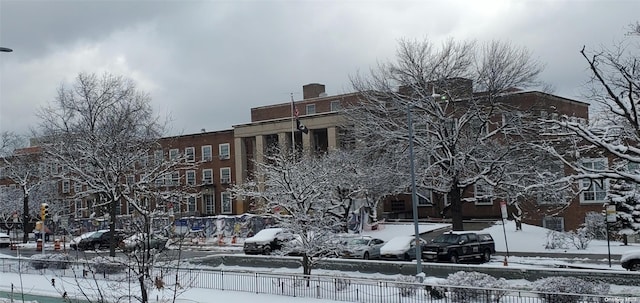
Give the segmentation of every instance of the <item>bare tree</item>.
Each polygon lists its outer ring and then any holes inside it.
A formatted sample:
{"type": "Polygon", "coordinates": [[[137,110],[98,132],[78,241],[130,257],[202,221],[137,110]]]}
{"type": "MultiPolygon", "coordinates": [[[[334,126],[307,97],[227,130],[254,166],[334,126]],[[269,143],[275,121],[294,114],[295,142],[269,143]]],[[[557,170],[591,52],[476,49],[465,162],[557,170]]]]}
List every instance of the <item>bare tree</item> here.
{"type": "Polygon", "coordinates": [[[402,40],[399,44],[396,62],[381,64],[367,76],[358,75],[352,78],[353,87],[363,95],[363,102],[347,110],[348,122],[353,125],[360,143],[358,150],[362,152],[364,157],[384,157],[399,172],[395,177],[404,180],[406,190],[410,185],[407,146],[410,139],[415,143],[414,159],[417,163],[416,178],[420,189],[445,195],[451,204],[446,210],[450,212],[455,230],[462,230],[462,205],[464,192],[480,183],[493,188],[497,187],[506,169],[528,147],[522,143],[532,134],[521,122],[525,111],[508,104],[508,93],[516,87],[525,87],[537,84],[536,78],[542,68],[526,49],[518,48],[506,43],[496,41],[480,45],[474,42],[448,40],[438,47],[430,41],[416,41],[402,40]],[[408,120],[409,113],[413,116],[414,136],[409,139],[408,120]],[[496,117],[507,113],[509,118],[498,121],[496,117]],[[474,86],[483,92],[475,93],[474,86]]]}
{"type": "Polygon", "coordinates": [[[342,230],[342,219],[329,214],[336,211],[336,206],[332,204],[326,190],[331,188],[330,179],[330,167],[325,166],[321,159],[313,156],[303,156],[299,157],[290,154],[287,149],[266,157],[264,162],[256,163],[255,178],[232,188],[233,194],[259,202],[255,204],[260,206],[260,213],[273,215],[281,227],[296,235],[296,240],[286,243],[280,254],[292,254],[301,256],[304,275],[310,275],[313,267],[320,258],[335,252],[340,243],[336,240],[335,233],[342,230]]]}
{"type": "Polygon", "coordinates": [[[606,190],[609,183],[608,200],[617,206],[620,232],[626,234],[638,233],[640,229],[640,217],[637,211],[639,203],[637,186],[640,182],[640,149],[637,144],[640,140],[640,41],[637,36],[640,32],[637,22],[630,25],[629,35],[623,40],[610,47],[603,47],[593,52],[584,47],[579,52],[586,62],[591,76],[586,86],[585,99],[592,100],[598,107],[597,113],[592,117],[589,126],[563,119],[546,121],[567,129],[570,136],[577,136],[580,141],[575,144],[570,155],[552,148],[548,150],[572,169],[571,178],[580,182],[579,190],[586,190],[593,186],[606,190]],[[599,166],[587,165],[582,161],[584,157],[597,157],[608,158],[609,162],[599,166]]]}
{"type": "MultiPolygon", "coordinates": [[[[99,75],[81,73],[71,86],[63,85],[59,88],[57,98],[38,113],[41,120],[37,139],[48,161],[58,172],[56,179],[66,183],[68,187],[67,199],[90,199],[94,201],[91,209],[95,216],[101,216],[109,220],[111,234],[115,235],[118,210],[122,210],[125,202],[136,216],[129,227],[141,234],[140,241],[146,243],[143,248],[130,255],[136,262],[129,267],[136,274],[141,292],[137,300],[149,302],[148,291],[156,258],[149,244],[150,237],[169,223],[158,224],[160,218],[168,218],[168,213],[158,210],[168,201],[175,201],[178,207],[190,189],[166,183],[175,181],[170,176],[195,164],[185,164],[184,155],[166,155],[159,141],[164,131],[165,123],[153,112],[148,94],[138,90],[134,82],[126,78],[109,74],[99,75]]],[[[111,237],[108,254],[114,258],[117,245],[115,237],[111,237]]]]}

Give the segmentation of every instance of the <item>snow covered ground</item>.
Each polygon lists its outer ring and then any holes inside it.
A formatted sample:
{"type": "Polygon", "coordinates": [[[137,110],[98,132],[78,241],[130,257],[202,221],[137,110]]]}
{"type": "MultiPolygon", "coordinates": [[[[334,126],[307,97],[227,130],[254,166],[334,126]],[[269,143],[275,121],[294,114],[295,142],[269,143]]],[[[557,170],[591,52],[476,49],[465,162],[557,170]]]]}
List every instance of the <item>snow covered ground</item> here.
{"type": "MultiPolygon", "coordinates": [[[[491,233],[496,243],[496,250],[506,252],[505,235],[510,252],[545,253],[557,253],[563,257],[510,257],[508,267],[553,267],[564,262],[569,263],[582,260],[586,267],[592,266],[594,271],[603,269],[620,271],[624,270],[619,264],[618,259],[614,259],[610,269],[607,264],[602,262],[590,264],[590,259],[585,256],[591,254],[607,255],[607,241],[593,240],[587,249],[581,250],[573,248],[548,250],[544,247],[546,242],[548,230],[538,227],[524,224],[522,231],[516,231],[513,222],[508,222],[503,231],[502,225],[498,224],[485,229],[479,232],[491,233]]],[[[260,300],[265,303],[277,302],[281,303],[306,302],[310,299],[248,293],[243,293],[193,288],[185,291],[176,302],[209,302],[211,297],[219,300],[233,302],[244,302],[260,300]]],[[[19,275],[15,273],[0,273],[0,292],[10,292],[12,283],[15,288],[21,287],[26,293],[55,296],[60,296],[50,285],[49,277],[41,275],[19,275]]],[[[396,236],[413,234],[413,224],[386,224],[380,229],[363,233],[387,241],[396,236]]],[[[626,247],[619,242],[612,241],[610,245],[611,253],[616,256],[631,250],[640,250],[640,244],[630,244],[626,247]]],[[[640,287],[620,286],[612,285],[611,294],[637,294],[640,298],[640,287]]],[[[420,233],[427,231],[439,229],[447,226],[442,224],[420,224],[420,233]]],[[[301,273],[300,269],[288,269],[282,268],[270,270],[279,273],[301,273]]],[[[514,286],[531,284],[528,280],[509,280],[508,283],[514,286]]],[[[484,265],[493,266],[504,266],[502,259],[494,257],[493,261],[484,265]]],[[[376,274],[350,273],[345,273],[351,276],[376,278],[376,274]]],[[[314,270],[314,274],[322,274],[335,275],[335,272],[319,270],[314,270]]],[[[227,267],[219,269],[230,270],[252,270],[252,268],[227,267]]],[[[237,245],[232,247],[228,246],[224,250],[241,250],[241,246],[237,245]]],[[[442,279],[427,277],[427,282],[437,282],[442,279]]],[[[337,302],[330,300],[313,300],[318,303],[337,302]]]]}

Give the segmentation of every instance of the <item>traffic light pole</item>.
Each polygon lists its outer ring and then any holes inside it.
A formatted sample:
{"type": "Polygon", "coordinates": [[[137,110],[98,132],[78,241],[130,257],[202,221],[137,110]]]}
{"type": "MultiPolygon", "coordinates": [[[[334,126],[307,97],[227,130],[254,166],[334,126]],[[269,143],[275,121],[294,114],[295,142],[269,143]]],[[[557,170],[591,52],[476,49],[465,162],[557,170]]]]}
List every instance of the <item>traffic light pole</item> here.
{"type": "Polygon", "coordinates": [[[42,245],[41,247],[43,256],[45,254],[46,234],[46,230],[45,223],[46,219],[48,216],[48,204],[46,203],[41,203],[40,208],[41,212],[40,215],[42,223],[41,224],[41,236],[42,245]]]}

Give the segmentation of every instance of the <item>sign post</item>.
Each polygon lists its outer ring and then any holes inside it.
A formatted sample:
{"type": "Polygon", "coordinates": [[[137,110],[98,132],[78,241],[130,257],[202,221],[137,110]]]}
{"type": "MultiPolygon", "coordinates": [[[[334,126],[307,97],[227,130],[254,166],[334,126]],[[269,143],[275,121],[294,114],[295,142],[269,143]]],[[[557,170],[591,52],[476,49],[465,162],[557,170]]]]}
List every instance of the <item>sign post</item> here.
{"type": "Polygon", "coordinates": [[[609,267],[611,267],[611,260],[610,241],[610,235],[609,231],[610,223],[615,223],[617,219],[617,215],[616,206],[615,204],[613,205],[606,204],[606,210],[605,215],[606,227],[607,241],[608,255],[608,259],[609,267]]]}

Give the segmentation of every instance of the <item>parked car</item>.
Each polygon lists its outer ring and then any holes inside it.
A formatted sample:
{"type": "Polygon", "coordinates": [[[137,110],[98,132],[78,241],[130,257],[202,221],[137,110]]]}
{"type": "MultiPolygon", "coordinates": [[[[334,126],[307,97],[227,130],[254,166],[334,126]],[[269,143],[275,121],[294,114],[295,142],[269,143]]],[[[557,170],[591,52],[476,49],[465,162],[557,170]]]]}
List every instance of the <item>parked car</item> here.
{"type": "Polygon", "coordinates": [[[428,261],[448,261],[453,263],[457,263],[462,260],[479,259],[485,262],[490,261],[491,254],[495,253],[495,244],[493,239],[490,234],[479,234],[471,232],[454,232],[452,231],[438,236],[423,247],[422,258],[428,261]]]}
{"type": "MultiPolygon", "coordinates": [[[[416,259],[415,246],[415,236],[398,236],[390,240],[380,248],[380,258],[387,260],[401,260],[410,261],[416,259]]],[[[425,245],[427,242],[420,238],[420,245],[425,245]]]]}
{"type": "Polygon", "coordinates": [[[285,241],[289,241],[293,239],[293,234],[284,230],[283,228],[267,228],[260,231],[255,235],[244,240],[243,250],[245,254],[263,254],[267,255],[276,250],[280,249],[285,241]]]}
{"type": "Polygon", "coordinates": [[[95,231],[92,231],[81,234],[80,236],[78,236],[73,238],[69,243],[70,248],[76,250],[78,249],[78,244],[82,239],[87,238],[97,232],[95,231]]]}
{"type": "Polygon", "coordinates": [[[0,231],[0,247],[6,247],[10,246],[11,241],[10,240],[10,236],[6,233],[1,233],[0,231]]]}
{"type": "Polygon", "coordinates": [[[124,239],[120,244],[120,248],[125,252],[129,252],[137,250],[146,250],[147,243],[151,249],[164,250],[168,241],[168,238],[160,235],[152,234],[148,238],[148,234],[144,233],[138,233],[124,239]]]}
{"type": "Polygon", "coordinates": [[[92,249],[97,250],[103,248],[108,248],[113,238],[117,247],[122,240],[126,237],[125,233],[122,231],[116,230],[114,236],[112,237],[110,230],[100,230],[95,232],[89,236],[81,239],[78,243],[74,245],[70,245],[71,249],[84,250],[88,250],[92,249]]]}
{"type": "Polygon", "coordinates": [[[632,271],[640,271],[640,250],[633,250],[623,253],[621,256],[620,263],[621,261],[621,266],[626,269],[632,271]]]}
{"type": "Polygon", "coordinates": [[[346,249],[341,253],[341,257],[346,258],[371,259],[375,259],[380,258],[380,248],[384,245],[384,241],[380,239],[366,236],[361,237],[353,238],[346,242],[346,249]]]}

